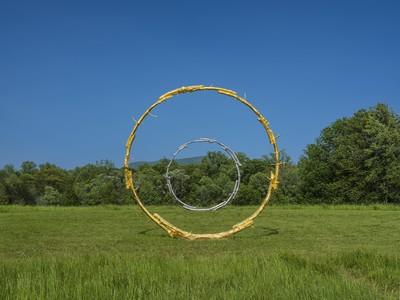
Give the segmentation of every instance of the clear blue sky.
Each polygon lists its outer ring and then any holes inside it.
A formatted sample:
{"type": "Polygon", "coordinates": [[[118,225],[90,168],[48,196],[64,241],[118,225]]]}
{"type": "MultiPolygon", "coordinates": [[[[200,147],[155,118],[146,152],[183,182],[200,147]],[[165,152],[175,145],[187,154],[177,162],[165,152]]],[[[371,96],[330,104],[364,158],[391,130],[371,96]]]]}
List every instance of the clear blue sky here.
{"type": "MultiPolygon", "coordinates": [[[[122,167],[125,150],[125,143],[133,125],[132,117],[138,118],[161,94],[181,86],[204,84],[232,89],[243,95],[269,120],[275,133],[282,135],[277,142],[297,162],[307,144],[314,142],[321,130],[339,118],[351,116],[355,111],[383,102],[400,114],[400,1],[34,1],[15,1],[0,1],[0,168],[7,164],[14,164],[17,169],[23,161],[50,162],[67,169],[108,158],[122,167]]],[[[215,138],[236,151],[246,152],[250,157],[258,157],[271,151],[261,127],[245,107],[213,92],[178,96],[154,112],[159,117],[146,119],[139,131],[132,153],[133,160],[154,160],[172,155],[181,144],[200,137],[215,138]]],[[[185,156],[198,154],[195,148],[185,156]]]]}

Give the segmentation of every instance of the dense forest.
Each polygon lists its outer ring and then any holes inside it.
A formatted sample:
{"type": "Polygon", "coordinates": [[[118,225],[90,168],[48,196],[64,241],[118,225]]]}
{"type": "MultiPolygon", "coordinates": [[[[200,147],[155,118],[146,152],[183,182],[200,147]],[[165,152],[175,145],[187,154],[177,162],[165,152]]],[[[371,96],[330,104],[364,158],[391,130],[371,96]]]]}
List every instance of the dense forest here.
{"type": "MultiPolygon", "coordinates": [[[[355,204],[388,203],[400,204],[400,116],[383,104],[378,104],[367,110],[359,110],[352,117],[340,119],[322,130],[314,144],[307,145],[303,155],[296,165],[284,151],[281,154],[281,173],[278,191],[272,198],[272,203],[287,204],[355,204]]],[[[26,161],[17,169],[12,165],[5,165],[0,171],[0,204],[45,205],[83,205],[128,204],[133,203],[133,198],[125,188],[122,169],[116,167],[111,161],[106,160],[69,170],[65,170],[51,163],[47,163],[37,166],[34,162],[26,161]]],[[[200,163],[187,165],[173,164],[169,174],[175,193],[188,204],[199,206],[209,206],[220,202],[229,197],[237,178],[235,163],[222,152],[208,152],[200,163]]],[[[243,153],[237,153],[241,165],[241,181],[239,191],[235,198],[231,200],[231,205],[250,205],[259,204],[265,196],[269,181],[268,177],[274,161],[271,154],[252,160],[243,153]]],[[[165,205],[179,204],[170,194],[164,177],[169,160],[164,158],[155,164],[143,164],[133,171],[138,193],[144,204],[165,205]]]]}

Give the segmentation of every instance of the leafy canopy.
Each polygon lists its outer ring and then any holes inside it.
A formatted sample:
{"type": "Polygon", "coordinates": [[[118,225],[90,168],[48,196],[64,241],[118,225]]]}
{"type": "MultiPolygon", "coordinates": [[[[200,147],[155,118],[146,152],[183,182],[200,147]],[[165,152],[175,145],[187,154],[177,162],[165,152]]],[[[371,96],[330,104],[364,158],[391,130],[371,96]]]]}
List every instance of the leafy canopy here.
{"type": "Polygon", "coordinates": [[[344,203],[363,204],[380,202],[391,203],[400,203],[400,117],[383,104],[378,104],[368,110],[359,110],[351,117],[337,120],[330,126],[322,130],[315,143],[307,146],[304,156],[299,160],[299,169],[302,179],[301,189],[304,199],[312,203],[344,203]]]}

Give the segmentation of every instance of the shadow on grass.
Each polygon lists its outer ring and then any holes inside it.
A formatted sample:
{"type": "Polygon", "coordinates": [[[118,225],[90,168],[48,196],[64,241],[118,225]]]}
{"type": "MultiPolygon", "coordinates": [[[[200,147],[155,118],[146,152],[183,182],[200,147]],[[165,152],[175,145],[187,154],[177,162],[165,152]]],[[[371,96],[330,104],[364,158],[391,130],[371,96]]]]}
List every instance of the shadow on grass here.
{"type": "Polygon", "coordinates": [[[278,229],[266,227],[262,226],[264,227],[257,227],[252,229],[252,228],[245,230],[241,232],[236,236],[234,236],[235,238],[246,239],[250,239],[258,238],[256,239],[263,238],[267,238],[267,237],[279,234],[279,233],[278,229]]]}
{"type": "Polygon", "coordinates": [[[267,236],[279,234],[279,233],[278,229],[265,227],[260,227],[260,230],[265,231],[263,235],[263,236],[267,236]]]}
{"type": "Polygon", "coordinates": [[[142,231],[138,232],[138,234],[143,235],[149,236],[164,237],[169,237],[168,233],[163,231],[164,232],[160,232],[160,228],[154,227],[156,228],[146,229],[142,231]]]}
{"type": "MultiPolygon", "coordinates": [[[[266,227],[257,227],[257,231],[252,234],[248,235],[240,235],[240,238],[255,238],[255,237],[259,238],[266,237],[279,234],[279,233],[278,229],[266,227]]],[[[151,229],[146,229],[139,232],[138,233],[138,234],[143,235],[157,237],[169,238],[169,235],[165,232],[160,232],[160,228],[149,228],[151,229]]],[[[231,237],[236,237],[236,235],[235,235],[231,237]]]]}

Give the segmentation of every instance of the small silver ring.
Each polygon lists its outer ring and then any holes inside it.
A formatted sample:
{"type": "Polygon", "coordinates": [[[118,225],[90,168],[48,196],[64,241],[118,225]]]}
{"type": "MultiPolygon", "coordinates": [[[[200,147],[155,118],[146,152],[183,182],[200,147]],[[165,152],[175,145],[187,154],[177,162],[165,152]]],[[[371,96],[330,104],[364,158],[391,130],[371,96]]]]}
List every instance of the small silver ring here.
{"type": "Polygon", "coordinates": [[[235,153],[230,148],[214,139],[206,138],[199,138],[201,139],[194,140],[187,142],[179,147],[177,151],[173,155],[168,165],[166,172],[164,176],[166,179],[168,188],[173,197],[180,203],[182,204],[184,208],[189,210],[196,211],[205,211],[216,210],[224,206],[229,203],[229,201],[235,197],[239,189],[241,177],[240,170],[241,164],[235,153]],[[237,172],[237,176],[238,176],[236,181],[232,192],[226,200],[219,203],[214,206],[208,208],[200,207],[193,206],[186,203],[177,197],[171,183],[171,178],[169,175],[169,170],[175,158],[182,150],[187,148],[191,144],[196,143],[200,143],[202,142],[215,143],[219,145],[224,151],[228,153],[233,160],[235,164],[237,172]]]}

